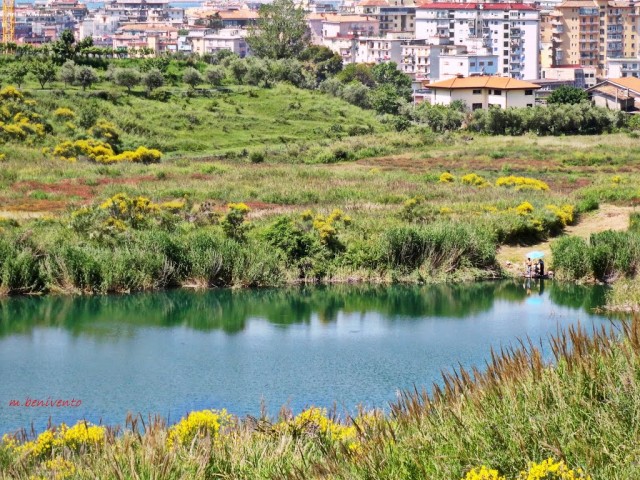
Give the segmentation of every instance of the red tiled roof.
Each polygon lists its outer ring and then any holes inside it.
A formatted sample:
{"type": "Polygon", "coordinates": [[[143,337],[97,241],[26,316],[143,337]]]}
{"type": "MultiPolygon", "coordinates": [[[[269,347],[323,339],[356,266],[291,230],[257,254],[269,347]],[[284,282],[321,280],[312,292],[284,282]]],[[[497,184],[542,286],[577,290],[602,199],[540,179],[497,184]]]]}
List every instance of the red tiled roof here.
{"type": "Polygon", "coordinates": [[[429,88],[456,89],[473,89],[490,88],[506,90],[519,89],[539,89],[540,85],[507,77],[489,76],[473,76],[471,77],[456,77],[430,84],[429,88]]]}

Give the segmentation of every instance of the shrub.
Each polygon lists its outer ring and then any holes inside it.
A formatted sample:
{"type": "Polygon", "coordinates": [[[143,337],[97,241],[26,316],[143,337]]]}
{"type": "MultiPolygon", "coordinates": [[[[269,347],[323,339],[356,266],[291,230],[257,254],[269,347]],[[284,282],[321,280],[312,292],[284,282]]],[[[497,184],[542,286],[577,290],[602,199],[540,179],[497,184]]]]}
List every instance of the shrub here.
{"type": "Polygon", "coordinates": [[[227,237],[242,242],[246,240],[246,234],[248,230],[248,225],[245,218],[251,209],[245,203],[230,203],[227,205],[228,211],[221,223],[223,230],[227,237]]]}
{"type": "Polygon", "coordinates": [[[574,280],[581,279],[588,275],[590,269],[589,250],[587,242],[581,238],[573,236],[566,236],[558,239],[551,244],[551,249],[553,257],[553,266],[556,276],[561,279],[567,279],[574,280]]]}
{"type": "Polygon", "coordinates": [[[530,203],[525,201],[516,207],[516,212],[520,215],[527,215],[531,214],[534,210],[534,208],[530,203]]]}
{"type": "Polygon", "coordinates": [[[503,177],[499,177],[496,181],[496,186],[507,187],[515,187],[516,190],[536,190],[545,191],[549,190],[549,186],[544,182],[536,179],[525,177],[518,177],[513,175],[511,176],[503,177]]]}
{"type": "Polygon", "coordinates": [[[75,112],[72,110],[68,108],[64,107],[61,107],[56,109],[53,113],[53,115],[57,118],[64,120],[73,120],[76,116],[75,112]]]}
{"type": "Polygon", "coordinates": [[[486,187],[490,184],[482,177],[474,173],[469,174],[465,175],[461,178],[461,182],[466,185],[481,187],[486,187]]]}
{"type": "Polygon", "coordinates": [[[167,443],[169,447],[186,446],[191,445],[195,438],[203,438],[208,437],[212,440],[219,435],[221,429],[231,423],[231,416],[224,410],[213,410],[195,411],[190,413],[174,426],[169,429],[168,434],[167,443]]]}
{"type": "Polygon", "coordinates": [[[451,183],[455,181],[455,177],[450,173],[449,172],[445,172],[440,175],[439,180],[440,183],[451,183]]]}

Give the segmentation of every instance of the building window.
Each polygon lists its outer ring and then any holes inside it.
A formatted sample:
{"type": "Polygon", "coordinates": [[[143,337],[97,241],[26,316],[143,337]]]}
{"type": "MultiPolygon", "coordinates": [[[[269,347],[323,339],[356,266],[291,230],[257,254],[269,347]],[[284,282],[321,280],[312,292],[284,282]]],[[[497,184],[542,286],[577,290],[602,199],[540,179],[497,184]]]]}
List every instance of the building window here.
{"type": "Polygon", "coordinates": [[[482,103],[473,103],[472,106],[472,110],[475,110],[482,109],[482,103]]]}
{"type": "Polygon", "coordinates": [[[527,104],[526,106],[529,108],[533,107],[533,104],[527,104]]]}
{"type": "Polygon", "coordinates": [[[527,90],[525,90],[525,95],[533,95],[533,90],[529,89],[527,90]]]}
{"type": "Polygon", "coordinates": [[[488,61],[487,65],[489,66],[493,66],[493,61],[488,61]]]}
{"type": "Polygon", "coordinates": [[[501,96],[502,92],[501,90],[495,89],[494,91],[493,89],[493,94],[497,96],[501,96]]]}
{"type": "Polygon", "coordinates": [[[472,89],[472,94],[475,95],[479,95],[481,94],[481,90],[479,89],[474,89],[473,91],[472,89]]]}

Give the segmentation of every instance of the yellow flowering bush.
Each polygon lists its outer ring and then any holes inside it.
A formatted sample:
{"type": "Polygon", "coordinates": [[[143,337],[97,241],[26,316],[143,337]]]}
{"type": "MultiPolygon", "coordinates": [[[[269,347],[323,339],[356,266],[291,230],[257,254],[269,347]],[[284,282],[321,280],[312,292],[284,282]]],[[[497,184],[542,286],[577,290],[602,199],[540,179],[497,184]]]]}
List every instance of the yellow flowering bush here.
{"type": "Polygon", "coordinates": [[[169,429],[167,443],[169,447],[184,445],[190,445],[196,437],[201,438],[209,437],[214,438],[220,434],[220,430],[231,423],[231,416],[224,410],[208,410],[191,412],[179,422],[169,429]]]}
{"type": "Polygon", "coordinates": [[[238,241],[244,241],[246,238],[246,233],[249,227],[246,221],[246,217],[251,210],[245,203],[230,203],[227,205],[228,211],[221,223],[224,233],[230,238],[232,238],[238,241]]]}
{"type": "Polygon", "coordinates": [[[106,427],[93,425],[88,422],[81,421],[72,427],[62,424],[55,430],[48,429],[38,435],[34,440],[25,442],[21,444],[11,437],[4,435],[2,442],[3,447],[7,448],[14,451],[19,454],[35,458],[45,458],[51,456],[55,450],[66,448],[77,450],[81,448],[99,447],[104,444],[106,432],[106,427]]]}
{"type": "Polygon", "coordinates": [[[497,470],[488,468],[486,466],[482,466],[473,469],[468,472],[461,480],[506,480],[504,476],[501,476],[497,470]]]}
{"type": "Polygon", "coordinates": [[[112,146],[119,144],[120,138],[116,125],[104,119],[99,119],[89,132],[92,136],[105,142],[112,146]]]}
{"type": "MultiPolygon", "coordinates": [[[[100,210],[107,211],[111,218],[130,225],[134,228],[138,228],[142,226],[151,218],[156,214],[160,212],[160,207],[148,198],[143,196],[131,197],[124,193],[119,193],[108,199],[99,206],[100,210]]],[[[112,221],[111,223],[119,229],[121,224],[112,221]]]]}
{"type": "Polygon", "coordinates": [[[19,90],[12,86],[8,86],[0,89],[0,100],[23,100],[23,94],[19,90]]]}
{"type": "Polygon", "coordinates": [[[574,206],[566,204],[561,207],[554,205],[546,205],[545,209],[552,213],[560,221],[563,226],[571,225],[574,221],[574,206]]]}
{"type": "Polygon", "coordinates": [[[555,462],[551,457],[539,463],[531,463],[526,471],[521,471],[517,479],[518,480],[591,480],[590,476],[585,474],[580,468],[573,470],[568,468],[564,461],[555,462]]]}
{"type": "Polygon", "coordinates": [[[401,210],[399,216],[403,219],[410,222],[422,220],[426,217],[426,209],[424,206],[425,199],[424,196],[419,195],[408,199],[404,202],[401,210]]]}
{"type": "Polygon", "coordinates": [[[66,120],[73,120],[76,116],[75,112],[69,108],[63,107],[61,107],[56,109],[53,113],[54,116],[59,119],[66,120]]]}
{"type": "Polygon", "coordinates": [[[313,219],[312,226],[313,230],[317,232],[323,244],[332,248],[341,248],[342,246],[338,238],[338,224],[342,224],[343,226],[347,226],[351,224],[351,218],[343,213],[340,209],[335,209],[327,216],[317,213],[313,219]]]}
{"type": "Polygon", "coordinates": [[[474,173],[470,173],[461,177],[461,182],[466,185],[472,186],[483,187],[488,187],[489,183],[481,176],[474,173]]]}
{"type": "Polygon", "coordinates": [[[496,186],[507,187],[515,187],[516,190],[534,190],[545,191],[549,190],[549,186],[544,182],[536,179],[525,177],[520,177],[511,175],[513,176],[499,177],[496,181],[496,186]]]}
{"type": "Polygon", "coordinates": [[[44,463],[44,467],[48,472],[53,480],[64,480],[73,476],[76,472],[76,468],[74,464],[68,460],[61,457],[56,457],[56,458],[49,460],[44,463]]]}
{"type": "MultiPolygon", "coordinates": [[[[295,417],[286,425],[290,432],[305,432],[312,431],[317,432],[329,439],[333,441],[342,443],[350,446],[356,444],[357,430],[354,425],[347,426],[332,420],[328,417],[326,409],[316,407],[312,407],[303,411],[295,417]]],[[[350,448],[352,451],[355,447],[350,448]]]]}
{"type": "Polygon", "coordinates": [[[440,175],[439,180],[440,183],[451,183],[455,181],[455,177],[450,173],[449,172],[445,172],[440,175]]]}
{"type": "Polygon", "coordinates": [[[134,151],[125,151],[117,155],[110,144],[99,140],[91,139],[86,140],[66,141],[61,143],[54,148],[53,153],[56,156],[65,159],[77,157],[82,155],[93,161],[100,163],[107,164],[123,162],[145,163],[156,163],[160,161],[162,154],[160,151],[141,146],[134,151]]]}
{"type": "Polygon", "coordinates": [[[529,202],[525,201],[516,207],[516,212],[521,215],[527,215],[531,214],[534,210],[534,208],[529,202]]]}
{"type": "Polygon", "coordinates": [[[77,450],[84,446],[102,446],[104,443],[106,431],[105,427],[90,424],[82,421],[69,428],[63,423],[57,433],[57,443],[73,450],[77,450]]]}

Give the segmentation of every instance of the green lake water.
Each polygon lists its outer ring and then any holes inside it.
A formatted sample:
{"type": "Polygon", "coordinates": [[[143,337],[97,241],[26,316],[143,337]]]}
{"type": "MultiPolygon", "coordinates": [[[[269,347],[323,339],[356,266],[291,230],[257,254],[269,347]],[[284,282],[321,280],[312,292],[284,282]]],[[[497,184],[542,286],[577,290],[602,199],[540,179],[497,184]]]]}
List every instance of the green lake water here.
{"type": "Polygon", "coordinates": [[[339,411],[352,411],[359,405],[386,408],[400,390],[431,385],[440,379],[440,371],[458,365],[483,367],[492,347],[515,345],[518,338],[542,339],[579,322],[587,328],[610,323],[606,318],[592,314],[593,308],[604,304],[604,289],[547,282],[510,281],[432,286],[342,286],[255,290],[172,291],[124,296],[7,298],[0,301],[0,434],[24,427],[42,430],[48,421],[73,423],[82,418],[108,424],[122,424],[128,412],[161,415],[174,422],[191,409],[224,408],[237,415],[259,414],[262,401],[274,416],[284,404],[296,411],[311,405],[337,407],[339,411]],[[47,402],[68,401],[54,406],[25,406],[27,399],[47,402]]]}

